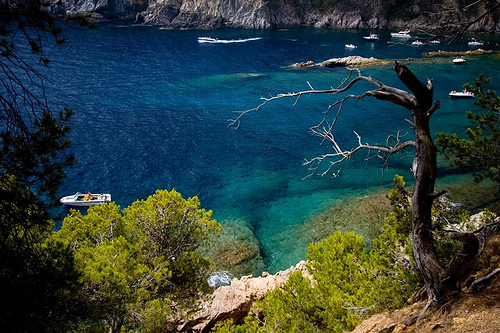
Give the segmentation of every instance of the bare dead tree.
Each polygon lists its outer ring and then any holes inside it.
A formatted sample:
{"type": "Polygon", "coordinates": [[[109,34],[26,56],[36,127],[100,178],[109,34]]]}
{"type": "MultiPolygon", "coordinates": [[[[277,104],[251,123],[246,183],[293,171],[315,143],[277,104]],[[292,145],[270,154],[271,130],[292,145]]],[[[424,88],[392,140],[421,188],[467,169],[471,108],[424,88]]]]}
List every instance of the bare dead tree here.
{"type": "Polygon", "coordinates": [[[232,126],[238,127],[243,116],[260,109],[269,103],[282,98],[295,98],[294,106],[302,96],[317,94],[337,95],[348,92],[357,83],[366,82],[376,87],[358,95],[350,94],[329,105],[320,122],[311,129],[315,134],[328,141],[333,145],[333,152],[319,156],[307,161],[313,171],[318,169],[321,163],[329,161],[326,171],[319,173],[337,175],[342,163],[361,150],[369,150],[386,161],[394,154],[402,151],[409,147],[415,147],[415,156],[412,169],[415,182],[412,200],[412,231],[411,235],[415,260],[425,283],[429,306],[442,302],[455,286],[449,284],[449,273],[445,264],[441,262],[437,254],[432,233],[432,217],[431,212],[433,201],[446,191],[435,192],[436,166],[436,149],[433,143],[430,131],[429,121],[434,112],[439,108],[439,101],[433,102],[433,88],[432,81],[428,79],[427,84],[422,83],[406,66],[396,62],[394,67],[398,77],[411,92],[389,86],[371,77],[363,76],[358,69],[350,69],[349,74],[338,87],[324,90],[316,90],[309,84],[310,89],[294,93],[280,94],[266,98],[255,108],[238,112],[238,116],[228,122],[232,126]],[[415,139],[402,141],[403,136],[399,134],[389,137],[385,144],[381,145],[363,143],[361,136],[355,133],[358,139],[358,145],[351,149],[342,149],[336,139],[334,130],[340,115],[344,108],[346,101],[362,99],[366,97],[372,97],[401,106],[410,111],[411,119],[406,119],[413,129],[415,139]]]}

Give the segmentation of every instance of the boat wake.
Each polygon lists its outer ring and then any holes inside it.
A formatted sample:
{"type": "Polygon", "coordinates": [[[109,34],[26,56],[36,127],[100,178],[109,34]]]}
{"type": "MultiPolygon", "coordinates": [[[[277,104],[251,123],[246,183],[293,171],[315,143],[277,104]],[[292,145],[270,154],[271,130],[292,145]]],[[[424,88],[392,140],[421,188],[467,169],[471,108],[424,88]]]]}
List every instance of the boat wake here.
{"type": "Polygon", "coordinates": [[[228,40],[215,38],[209,37],[198,37],[198,42],[201,43],[209,43],[216,44],[218,43],[223,44],[238,43],[242,43],[246,42],[259,40],[263,38],[262,37],[258,37],[242,39],[230,39],[228,40]]]}

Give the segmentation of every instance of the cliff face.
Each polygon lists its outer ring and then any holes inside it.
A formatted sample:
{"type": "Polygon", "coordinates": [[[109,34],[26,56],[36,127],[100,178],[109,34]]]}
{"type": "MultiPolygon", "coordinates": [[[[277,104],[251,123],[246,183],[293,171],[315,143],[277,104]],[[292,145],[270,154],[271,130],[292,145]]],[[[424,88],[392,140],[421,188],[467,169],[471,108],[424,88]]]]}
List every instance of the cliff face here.
{"type": "Polygon", "coordinates": [[[64,3],[64,9],[58,8],[57,10],[57,14],[61,14],[61,10],[67,14],[78,13],[92,13],[94,18],[113,20],[131,21],[135,20],[137,13],[147,10],[149,4],[149,0],[66,0],[64,3]]]}
{"type": "MultiPolygon", "coordinates": [[[[158,25],[174,28],[241,28],[264,29],[304,26],[360,29],[365,28],[424,28],[435,27],[444,22],[444,13],[438,13],[443,8],[457,8],[461,0],[439,0],[424,7],[420,0],[387,1],[377,0],[373,1],[363,0],[336,0],[335,5],[326,8],[323,0],[159,0],[67,0],[62,11],[67,13],[86,12],[103,19],[133,21],[140,23],[158,25]],[[428,15],[429,12],[437,13],[438,18],[428,15]]],[[[488,15],[472,28],[473,30],[500,31],[499,19],[498,15],[488,15]]],[[[479,16],[486,9],[480,7],[452,16],[457,26],[466,19],[479,16]]]]}

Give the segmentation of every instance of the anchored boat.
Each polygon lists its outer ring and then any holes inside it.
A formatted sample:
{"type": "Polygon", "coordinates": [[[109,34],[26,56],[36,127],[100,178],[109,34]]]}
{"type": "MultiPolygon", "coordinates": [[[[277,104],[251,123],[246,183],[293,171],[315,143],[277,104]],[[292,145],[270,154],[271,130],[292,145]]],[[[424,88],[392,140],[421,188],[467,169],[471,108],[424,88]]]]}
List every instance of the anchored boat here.
{"type": "Polygon", "coordinates": [[[86,207],[91,206],[100,205],[111,202],[111,194],[107,194],[102,193],[98,194],[93,194],[89,192],[85,194],[78,192],[72,195],[66,196],[60,199],[61,203],[68,206],[81,207],[86,207]]]}
{"type": "Polygon", "coordinates": [[[466,90],[460,91],[456,91],[454,90],[450,92],[449,95],[452,98],[474,98],[475,96],[476,95],[472,92],[466,90]]]}

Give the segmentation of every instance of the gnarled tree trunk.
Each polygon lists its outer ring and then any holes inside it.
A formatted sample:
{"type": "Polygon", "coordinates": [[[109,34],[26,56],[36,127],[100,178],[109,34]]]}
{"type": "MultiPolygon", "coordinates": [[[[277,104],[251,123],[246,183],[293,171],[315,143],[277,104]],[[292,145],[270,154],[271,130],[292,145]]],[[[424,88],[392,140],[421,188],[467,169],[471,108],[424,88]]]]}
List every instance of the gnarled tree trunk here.
{"type": "MultiPolygon", "coordinates": [[[[450,291],[457,287],[453,284],[458,271],[444,265],[438,257],[432,233],[432,208],[434,200],[445,192],[434,192],[437,167],[436,158],[437,151],[432,139],[429,124],[431,116],[439,107],[439,101],[433,102],[433,85],[429,79],[426,85],[419,80],[407,67],[396,62],[395,70],[399,78],[413,94],[394,87],[388,86],[372,77],[362,76],[358,70],[350,68],[350,74],[339,87],[325,90],[316,90],[310,85],[310,90],[295,93],[279,94],[273,97],[266,98],[262,97],[264,101],[255,108],[239,112],[239,116],[230,121],[231,125],[238,126],[242,116],[248,113],[258,110],[271,101],[287,97],[292,97],[298,100],[301,96],[315,94],[338,94],[347,92],[358,82],[365,82],[375,85],[377,89],[369,90],[360,95],[348,95],[329,106],[322,121],[311,129],[313,133],[333,143],[334,152],[313,158],[305,163],[311,166],[311,170],[316,171],[325,159],[334,159],[321,175],[331,172],[333,166],[341,164],[362,149],[374,150],[381,158],[388,160],[390,156],[411,146],[416,147],[416,154],[413,167],[415,186],[412,201],[412,237],[414,257],[424,280],[430,305],[443,301],[450,291]],[[355,132],[358,139],[358,146],[349,150],[341,149],[333,133],[333,129],[343,108],[344,102],[349,99],[361,99],[369,96],[401,106],[410,111],[412,115],[410,122],[414,130],[415,140],[402,142],[399,134],[394,137],[395,142],[392,146],[384,145],[373,145],[362,143],[361,137],[355,132]],[[330,111],[337,106],[337,111],[328,122],[330,111]],[[358,72],[359,76],[350,79],[354,72],[358,72]]],[[[469,254],[469,258],[474,256],[473,252],[469,254]]]]}
{"type": "Polygon", "coordinates": [[[431,138],[429,121],[432,114],[439,106],[439,102],[433,103],[433,87],[429,80],[427,87],[405,66],[401,65],[396,62],[395,69],[398,76],[401,80],[415,95],[415,100],[411,109],[415,138],[416,154],[414,172],[415,185],[412,201],[412,237],[414,257],[425,283],[429,302],[439,302],[444,294],[444,287],[442,281],[445,274],[445,269],[437,255],[432,234],[432,207],[434,199],[439,195],[434,192],[437,166],[436,161],[436,149],[431,138]]]}

